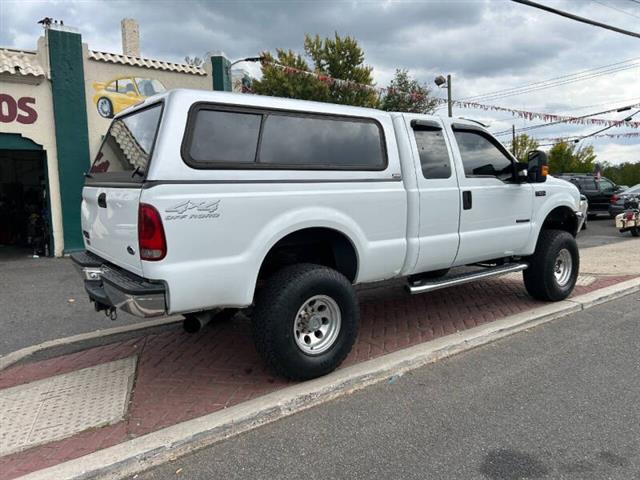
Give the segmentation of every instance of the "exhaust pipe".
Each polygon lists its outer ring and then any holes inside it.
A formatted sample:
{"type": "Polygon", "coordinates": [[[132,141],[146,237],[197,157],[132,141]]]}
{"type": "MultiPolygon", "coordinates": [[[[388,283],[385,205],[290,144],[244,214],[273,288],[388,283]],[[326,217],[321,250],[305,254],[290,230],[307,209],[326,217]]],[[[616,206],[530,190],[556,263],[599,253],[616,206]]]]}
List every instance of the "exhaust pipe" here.
{"type": "Polygon", "coordinates": [[[185,315],[185,318],[183,322],[183,326],[184,330],[188,333],[197,333],[206,325],[211,321],[212,317],[211,312],[198,312],[185,315]]]}

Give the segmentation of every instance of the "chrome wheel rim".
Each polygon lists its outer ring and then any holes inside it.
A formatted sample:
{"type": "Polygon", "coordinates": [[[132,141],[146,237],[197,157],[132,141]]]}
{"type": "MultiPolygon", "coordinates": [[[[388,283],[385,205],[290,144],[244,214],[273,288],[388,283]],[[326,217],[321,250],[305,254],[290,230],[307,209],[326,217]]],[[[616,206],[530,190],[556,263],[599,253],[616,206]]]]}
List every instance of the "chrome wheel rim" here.
{"type": "Polygon", "coordinates": [[[334,345],[340,331],[341,325],[341,311],[336,301],[325,295],[316,295],[306,300],[298,311],[294,322],[293,331],[294,337],[296,344],[301,351],[308,355],[318,355],[326,351],[334,345]]]}
{"type": "Polygon", "coordinates": [[[558,254],[554,266],[554,274],[557,284],[562,287],[566,286],[569,282],[571,278],[572,274],[573,265],[573,261],[572,257],[570,253],[567,249],[562,249],[558,254]]]}
{"type": "Polygon", "coordinates": [[[99,113],[104,117],[108,117],[111,113],[111,108],[109,100],[105,99],[106,98],[102,98],[98,100],[98,105],[97,105],[99,113]]]}

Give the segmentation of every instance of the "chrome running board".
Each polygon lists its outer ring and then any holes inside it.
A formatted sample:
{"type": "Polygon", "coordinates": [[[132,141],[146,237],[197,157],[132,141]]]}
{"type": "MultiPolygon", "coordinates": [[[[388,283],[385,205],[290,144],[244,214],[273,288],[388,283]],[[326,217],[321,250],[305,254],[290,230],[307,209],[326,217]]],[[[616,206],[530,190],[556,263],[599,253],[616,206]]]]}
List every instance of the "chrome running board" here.
{"type": "Polygon", "coordinates": [[[460,285],[478,280],[504,275],[510,273],[522,271],[529,267],[527,263],[516,263],[492,267],[479,271],[452,276],[437,280],[428,280],[418,281],[408,284],[407,288],[411,294],[417,294],[429,292],[453,286],[460,285]]]}

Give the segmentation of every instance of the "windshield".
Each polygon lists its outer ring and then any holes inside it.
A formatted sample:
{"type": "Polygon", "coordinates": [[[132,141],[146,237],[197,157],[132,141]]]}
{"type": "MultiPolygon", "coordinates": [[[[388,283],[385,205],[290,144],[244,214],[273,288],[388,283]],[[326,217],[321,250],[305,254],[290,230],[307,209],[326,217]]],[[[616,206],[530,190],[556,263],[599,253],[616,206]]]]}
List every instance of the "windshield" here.
{"type": "Polygon", "coordinates": [[[165,88],[161,82],[155,79],[141,78],[137,78],[135,79],[140,95],[143,96],[148,97],[165,91],[165,88]]]}
{"type": "Polygon", "coordinates": [[[640,193],[640,184],[638,184],[623,191],[622,193],[625,194],[636,194],[640,193]]]}
{"type": "Polygon", "coordinates": [[[147,168],[161,116],[161,103],[151,107],[139,110],[113,121],[105,137],[101,147],[90,170],[92,176],[97,175],[112,174],[109,179],[120,181],[130,179],[139,180],[143,178],[147,168]]]}

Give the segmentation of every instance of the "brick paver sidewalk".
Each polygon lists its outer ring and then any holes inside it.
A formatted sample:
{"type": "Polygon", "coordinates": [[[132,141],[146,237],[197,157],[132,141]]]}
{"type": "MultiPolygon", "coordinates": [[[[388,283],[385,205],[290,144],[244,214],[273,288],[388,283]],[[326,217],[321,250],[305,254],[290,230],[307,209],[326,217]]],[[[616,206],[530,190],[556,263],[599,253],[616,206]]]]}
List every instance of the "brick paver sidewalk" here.
{"type": "MultiPolygon", "coordinates": [[[[258,357],[250,337],[249,319],[239,315],[233,322],[209,326],[196,335],[185,334],[179,326],[170,331],[98,347],[52,359],[12,367],[0,373],[0,389],[6,388],[132,356],[137,356],[137,373],[127,417],[117,424],[80,433],[71,437],[0,458],[0,480],[9,479],[91,453],[141,435],[231,406],[287,386],[288,382],[269,373],[258,357]]],[[[361,290],[361,328],[357,343],[344,365],[357,363],[436,338],[531,309],[542,304],[527,296],[521,280],[501,278],[415,296],[407,295],[398,283],[361,290]]],[[[629,276],[594,277],[590,285],[576,287],[575,296],[627,280],[629,276]]]]}

